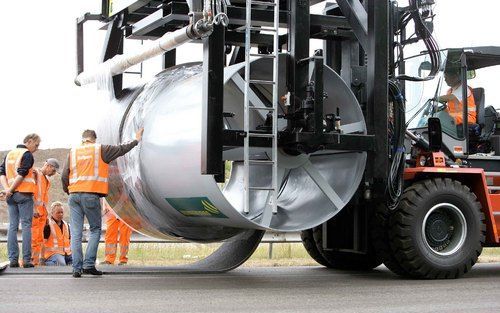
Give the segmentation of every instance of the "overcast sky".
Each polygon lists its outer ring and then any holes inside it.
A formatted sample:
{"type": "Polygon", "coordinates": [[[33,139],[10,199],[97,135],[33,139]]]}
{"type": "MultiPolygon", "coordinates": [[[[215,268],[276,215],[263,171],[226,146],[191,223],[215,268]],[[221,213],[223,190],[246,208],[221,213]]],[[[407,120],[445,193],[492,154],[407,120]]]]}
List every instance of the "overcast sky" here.
{"type": "MultiPolygon", "coordinates": [[[[100,9],[100,0],[53,0],[49,1],[29,0],[22,2],[22,7],[17,1],[3,1],[0,27],[4,34],[0,51],[0,68],[3,74],[1,85],[2,120],[0,124],[0,150],[10,149],[20,142],[27,133],[36,132],[42,136],[42,149],[62,147],[69,147],[78,143],[80,134],[83,129],[96,127],[96,112],[102,109],[103,104],[96,100],[95,86],[76,87],[73,82],[76,73],[75,34],[75,19],[86,12],[97,13],[100,9]]],[[[488,45],[500,45],[500,20],[497,15],[500,10],[500,1],[496,0],[437,0],[436,37],[442,48],[449,47],[488,45]]],[[[101,53],[104,31],[98,31],[99,22],[88,22],[85,30],[86,42],[86,66],[90,67],[96,63],[101,53]]],[[[470,85],[486,87],[486,104],[498,104],[500,108],[500,95],[496,95],[500,73],[500,69],[496,74],[492,73],[484,74],[478,73],[478,78],[470,85]]],[[[178,63],[197,60],[201,57],[199,46],[183,47],[178,54],[178,63]]]]}

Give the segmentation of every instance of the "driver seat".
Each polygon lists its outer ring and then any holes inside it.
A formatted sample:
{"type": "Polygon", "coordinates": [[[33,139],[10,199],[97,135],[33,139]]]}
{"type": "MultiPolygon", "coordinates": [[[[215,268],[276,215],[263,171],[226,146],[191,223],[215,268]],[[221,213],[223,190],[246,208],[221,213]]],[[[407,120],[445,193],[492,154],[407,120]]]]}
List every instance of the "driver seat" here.
{"type": "Polygon", "coordinates": [[[491,144],[489,140],[495,129],[496,113],[495,109],[492,107],[485,108],[485,95],[484,88],[472,88],[473,95],[476,105],[476,121],[479,126],[480,132],[478,137],[472,136],[472,137],[469,143],[473,147],[469,147],[470,150],[476,152],[487,153],[491,151],[491,144]],[[486,117],[486,111],[489,111],[486,117]]]}

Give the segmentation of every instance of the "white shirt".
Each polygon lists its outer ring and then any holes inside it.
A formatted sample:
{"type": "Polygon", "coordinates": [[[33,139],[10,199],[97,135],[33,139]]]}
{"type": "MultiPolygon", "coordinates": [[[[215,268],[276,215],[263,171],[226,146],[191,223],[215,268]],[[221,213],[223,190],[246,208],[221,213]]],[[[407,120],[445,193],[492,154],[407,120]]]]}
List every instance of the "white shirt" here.
{"type": "MultiPolygon", "coordinates": [[[[461,85],[456,88],[452,88],[452,95],[453,95],[457,98],[459,102],[463,103],[462,90],[461,85]]],[[[471,94],[470,88],[467,88],[467,96],[468,98],[471,94]]]]}

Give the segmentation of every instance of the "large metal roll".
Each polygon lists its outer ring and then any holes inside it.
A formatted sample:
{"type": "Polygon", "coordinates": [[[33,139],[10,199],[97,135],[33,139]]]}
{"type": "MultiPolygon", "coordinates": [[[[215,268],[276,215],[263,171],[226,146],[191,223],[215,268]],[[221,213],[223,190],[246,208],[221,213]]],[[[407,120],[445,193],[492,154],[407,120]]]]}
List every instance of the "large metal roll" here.
{"type": "MultiPolygon", "coordinates": [[[[144,86],[127,90],[121,98],[113,102],[100,131],[103,142],[119,143],[131,140],[139,127],[145,127],[143,139],[139,147],[111,164],[111,177],[109,201],[123,220],[139,232],[161,238],[176,237],[199,242],[210,242],[228,239],[248,229],[256,229],[282,231],[296,231],[314,227],[331,218],[341,210],[357,189],[362,177],[367,155],[363,152],[335,151],[323,151],[307,155],[290,155],[280,150],[278,161],[278,174],[281,185],[278,197],[278,213],[272,214],[268,191],[254,191],[250,193],[250,210],[248,214],[243,213],[243,149],[237,148],[224,151],[224,159],[232,163],[231,175],[224,186],[217,184],[213,177],[201,174],[202,102],[202,64],[191,63],[178,66],[162,72],[144,86]]],[[[353,94],[338,75],[325,65],[324,72],[324,88],[329,95],[324,104],[324,114],[335,113],[338,107],[342,117],[342,128],[345,133],[366,133],[366,128],[361,110],[353,94]]],[[[243,129],[243,114],[244,64],[236,64],[225,69],[224,111],[235,113],[234,117],[225,119],[225,128],[230,129],[243,129]]],[[[269,106],[272,92],[268,86],[254,85],[249,95],[252,106],[269,106]]],[[[272,61],[268,59],[257,59],[252,64],[252,80],[271,80],[272,61]]],[[[269,167],[251,164],[250,177],[251,184],[262,186],[271,183],[271,171],[269,167]]],[[[265,116],[255,109],[251,116],[251,128],[264,124],[265,116]]],[[[252,158],[266,159],[270,152],[265,148],[252,148],[252,158]]],[[[279,94],[286,94],[283,78],[279,85],[279,94]]],[[[285,62],[280,62],[283,66],[279,72],[285,74],[285,62]]],[[[284,127],[286,123],[282,121],[279,127],[284,127]]]]}

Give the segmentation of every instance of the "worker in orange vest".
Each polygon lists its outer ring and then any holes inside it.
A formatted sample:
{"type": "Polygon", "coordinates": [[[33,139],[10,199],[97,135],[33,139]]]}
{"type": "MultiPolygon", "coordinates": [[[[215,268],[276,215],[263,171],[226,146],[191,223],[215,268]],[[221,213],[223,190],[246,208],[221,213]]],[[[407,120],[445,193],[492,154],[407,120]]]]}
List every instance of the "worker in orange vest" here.
{"type": "Polygon", "coordinates": [[[44,228],[47,223],[47,219],[48,215],[47,208],[49,197],[50,182],[48,178],[54,175],[59,168],[59,163],[57,159],[49,158],[40,169],[35,169],[36,185],[36,189],[34,195],[34,210],[32,226],[32,262],[34,266],[39,265],[42,252],[43,241],[44,239],[43,234],[44,228]]]}
{"type": "Polygon", "coordinates": [[[136,140],[125,144],[114,146],[96,144],[97,136],[94,130],[85,130],[82,135],[82,145],[71,150],[66,164],[63,170],[62,177],[63,190],[69,194],[69,201],[71,221],[71,231],[72,235],[71,248],[73,255],[73,277],[78,278],[83,274],[102,275],[102,271],[96,269],[95,264],[101,232],[102,219],[100,198],[108,195],[108,164],[133,149],[141,140],[144,129],[140,128],[136,133],[136,140]],[[86,251],[85,259],[83,259],[82,244],[83,221],[86,215],[90,228],[90,236],[86,251]]]}
{"type": "MultiPolygon", "coordinates": [[[[446,110],[454,120],[455,125],[463,125],[463,112],[462,81],[460,71],[455,69],[445,71],[445,81],[450,88],[445,95],[438,97],[438,101],[447,104],[446,110]]],[[[472,89],[467,85],[467,96],[468,118],[468,125],[475,124],[476,122],[476,106],[472,91],[472,89]]]]}
{"type": "Polygon", "coordinates": [[[113,265],[115,260],[117,251],[117,244],[119,241],[120,249],[120,256],[118,265],[125,265],[128,261],[127,255],[128,253],[132,229],[121,220],[116,214],[106,200],[103,200],[104,216],[106,220],[107,229],[105,235],[105,260],[101,264],[113,265]]]}
{"type": "Polygon", "coordinates": [[[43,235],[44,239],[43,250],[43,257],[45,260],[45,265],[50,266],[60,266],[71,265],[72,261],[70,242],[71,235],[68,224],[63,219],[64,213],[63,204],[57,201],[51,204],[51,215],[48,220],[48,224],[44,227],[43,235]]]}
{"type": "Polygon", "coordinates": [[[33,213],[33,195],[36,189],[35,175],[33,169],[34,160],[33,153],[38,150],[41,140],[39,136],[35,133],[27,135],[24,139],[23,144],[19,145],[8,153],[0,167],[0,182],[3,188],[2,193],[6,199],[8,205],[9,219],[9,226],[7,244],[10,267],[19,267],[19,246],[17,240],[17,234],[20,221],[22,226],[22,246],[23,268],[35,267],[31,262],[31,246],[32,236],[31,232],[33,213]]]}

